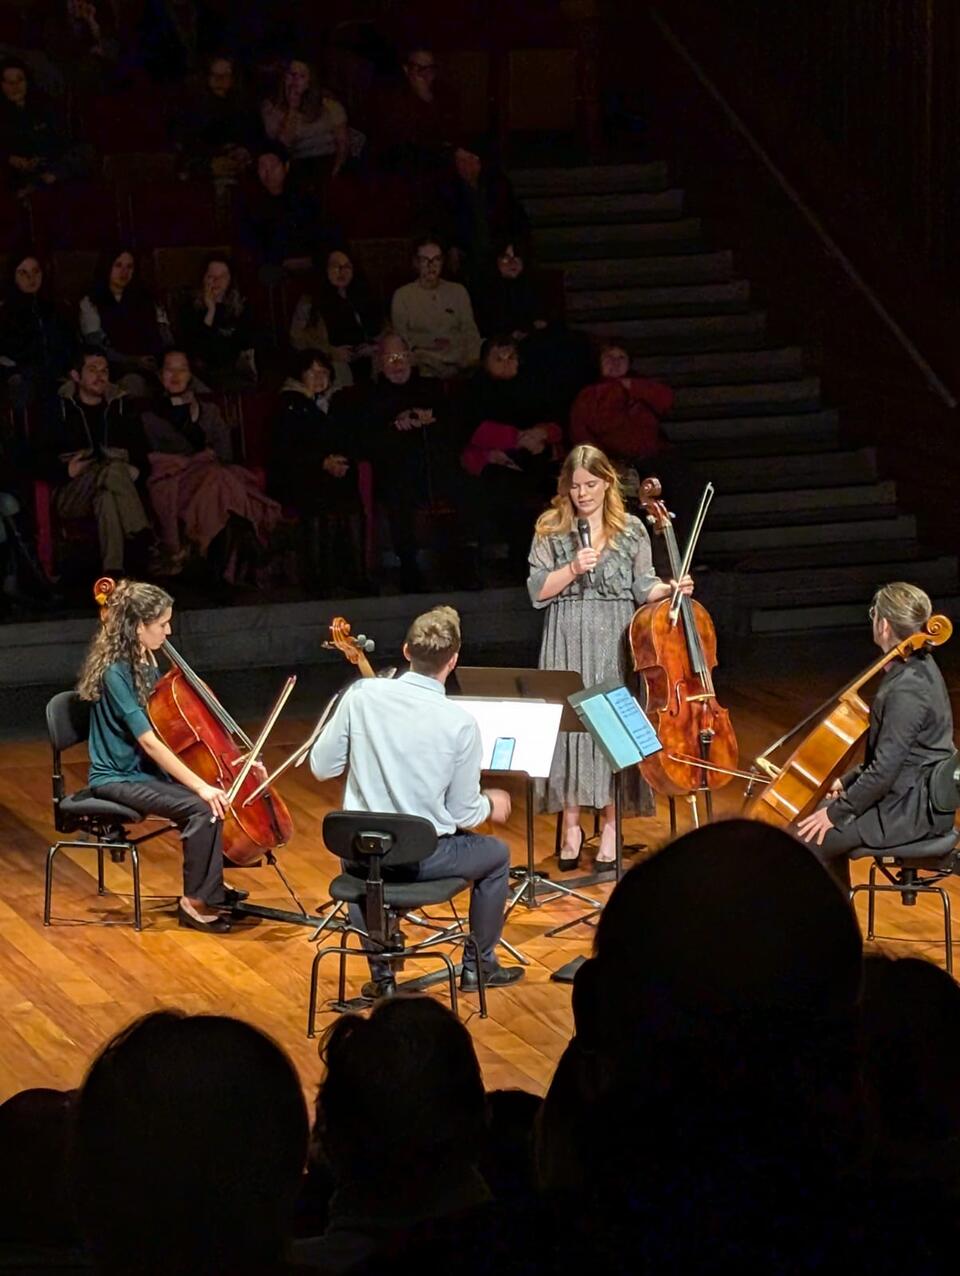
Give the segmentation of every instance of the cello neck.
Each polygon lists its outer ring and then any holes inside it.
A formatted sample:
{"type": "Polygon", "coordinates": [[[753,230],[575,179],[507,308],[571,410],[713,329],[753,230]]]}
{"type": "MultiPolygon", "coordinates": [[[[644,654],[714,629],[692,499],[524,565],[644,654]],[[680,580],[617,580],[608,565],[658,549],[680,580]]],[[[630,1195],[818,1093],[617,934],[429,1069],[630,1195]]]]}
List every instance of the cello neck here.
{"type": "Polygon", "coordinates": [[[252,743],[240,727],[210,690],[169,641],[165,641],[161,649],[168,658],[181,672],[190,686],[201,699],[210,712],[227,732],[236,737],[248,749],[252,749],[252,743]]]}

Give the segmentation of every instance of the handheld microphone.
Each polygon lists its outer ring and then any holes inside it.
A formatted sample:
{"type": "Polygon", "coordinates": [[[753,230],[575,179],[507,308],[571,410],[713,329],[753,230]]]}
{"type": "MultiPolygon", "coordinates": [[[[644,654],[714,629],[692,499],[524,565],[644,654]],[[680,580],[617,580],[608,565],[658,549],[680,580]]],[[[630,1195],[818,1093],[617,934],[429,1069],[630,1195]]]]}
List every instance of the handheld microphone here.
{"type": "MultiPolygon", "coordinates": [[[[591,536],[589,523],[587,519],[581,518],[577,520],[577,532],[580,542],[582,548],[591,548],[591,536]]],[[[594,572],[591,570],[586,573],[588,581],[591,585],[594,583],[594,572]]]]}

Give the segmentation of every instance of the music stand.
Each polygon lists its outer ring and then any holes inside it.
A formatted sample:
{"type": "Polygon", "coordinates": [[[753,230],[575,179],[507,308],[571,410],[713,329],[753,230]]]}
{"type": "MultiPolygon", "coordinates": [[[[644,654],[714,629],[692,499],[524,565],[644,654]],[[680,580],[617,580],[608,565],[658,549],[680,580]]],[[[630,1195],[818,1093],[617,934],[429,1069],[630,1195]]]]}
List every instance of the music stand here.
{"type": "MultiPolygon", "coordinates": [[[[577,671],[506,667],[464,667],[453,671],[462,697],[503,701],[536,701],[562,705],[558,731],[584,731],[585,727],[570,700],[571,695],[583,690],[582,676],[577,671]]],[[[575,886],[554,881],[549,874],[537,871],[535,860],[535,779],[548,777],[549,766],[538,776],[516,767],[504,767],[490,773],[515,774],[524,777],[526,788],[526,865],[509,870],[517,884],[507,903],[506,917],[519,902],[531,909],[560,896],[574,896],[590,906],[596,901],[578,891],[575,886]],[[538,891],[546,893],[538,899],[538,891]]]]}
{"type": "MultiPolygon", "coordinates": [[[[623,773],[663,747],[645,713],[628,688],[617,679],[610,679],[570,696],[570,702],[609,764],[613,773],[615,820],[615,882],[621,879],[623,844],[622,837],[623,773]]],[[[558,935],[577,924],[595,925],[595,918],[603,909],[592,901],[591,911],[547,931],[546,936],[558,935]]],[[[579,957],[551,976],[555,981],[570,982],[583,959],[579,957]]]]}

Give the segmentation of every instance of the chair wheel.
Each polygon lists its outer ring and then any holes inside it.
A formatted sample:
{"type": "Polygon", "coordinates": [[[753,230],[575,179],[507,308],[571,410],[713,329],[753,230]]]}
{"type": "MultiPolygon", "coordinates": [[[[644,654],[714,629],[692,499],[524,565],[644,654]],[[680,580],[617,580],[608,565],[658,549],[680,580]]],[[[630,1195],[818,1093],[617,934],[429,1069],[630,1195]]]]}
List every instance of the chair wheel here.
{"type": "Polygon", "coordinates": [[[126,852],[125,848],[115,847],[110,849],[110,855],[112,863],[124,863],[126,856],[126,852]]]}

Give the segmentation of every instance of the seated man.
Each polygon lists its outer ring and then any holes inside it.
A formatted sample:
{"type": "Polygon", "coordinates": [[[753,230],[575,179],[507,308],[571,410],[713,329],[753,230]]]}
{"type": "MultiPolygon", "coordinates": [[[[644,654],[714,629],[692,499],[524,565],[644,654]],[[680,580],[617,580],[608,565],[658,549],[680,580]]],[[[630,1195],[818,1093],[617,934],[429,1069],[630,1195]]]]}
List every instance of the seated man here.
{"type": "MultiPolygon", "coordinates": [[[[502,932],[510,863],[508,846],[500,839],[467,831],[489,819],[505,824],[512,806],[507,791],[480,789],[482,747],[478,723],[444,694],[446,680],[457,664],[461,642],[459,615],[444,605],[414,619],[402,649],[411,669],[398,679],[361,679],[349,689],[309,755],[312,773],[321,781],[347,772],[343,809],[416,815],[431,821],[438,835],[437,847],[418,867],[419,881],[458,876],[472,881],[469,926],[480,947],[487,987],[498,987],[516,982],[524,976],[521,967],[502,967],[494,952],[502,932]]],[[[390,964],[371,956],[372,981],[364,986],[364,995],[372,999],[396,991],[390,964]]],[[[472,953],[466,952],[460,986],[469,990],[478,987],[478,971],[471,966],[472,953]]],[[[351,922],[360,929],[365,924],[362,907],[350,905],[351,922]]]]}
{"type": "MultiPolygon", "coordinates": [[[[951,702],[943,677],[930,651],[922,648],[903,660],[894,658],[888,665],[870,709],[870,722],[864,762],[832,784],[828,803],[797,823],[797,830],[845,888],[849,890],[849,853],[862,847],[878,851],[943,835],[953,827],[953,813],[937,813],[930,803],[929,786],[933,766],[954,754],[951,702]]],[[[932,613],[932,602],[924,591],[906,582],[893,582],[877,591],[869,611],[875,644],[884,652],[892,651],[903,639],[919,632],[932,613]]]]}
{"type": "Polygon", "coordinates": [[[481,339],[475,322],[469,294],[462,285],[442,279],[445,252],[435,238],[425,237],[414,243],[413,265],[419,277],[414,281],[395,290],[391,306],[391,321],[394,331],[409,344],[422,375],[427,377],[450,378],[476,363],[480,354],[481,339]]]}
{"type": "Polygon", "coordinates": [[[74,366],[49,411],[39,449],[39,474],[55,485],[54,504],[61,519],[81,518],[92,513],[96,518],[102,567],[106,575],[122,574],[131,548],[137,551],[152,543],[151,528],[136,483],[146,471],[147,449],[140,417],[126,406],[124,391],[110,383],[107,359],[101,352],[85,350],[78,355],[74,366]]]}
{"type": "Polygon", "coordinates": [[[300,273],[310,270],[325,244],[336,237],[324,231],[316,204],[305,193],[290,188],[289,180],[289,154],[282,144],[275,142],[261,152],[257,161],[257,183],[241,191],[237,218],[239,243],[243,254],[253,262],[264,284],[278,283],[286,273],[300,273]]]}

